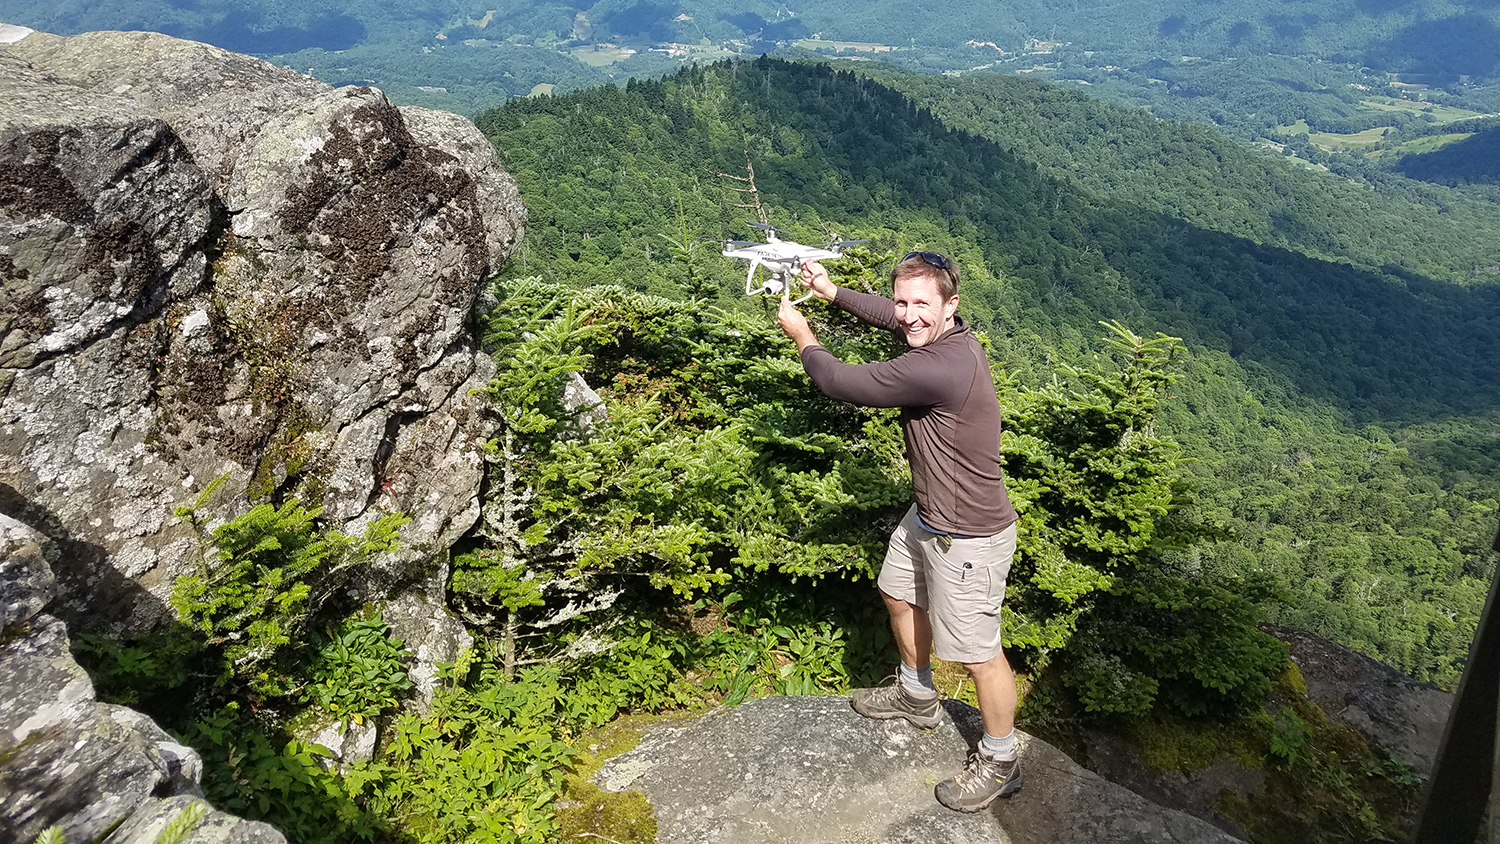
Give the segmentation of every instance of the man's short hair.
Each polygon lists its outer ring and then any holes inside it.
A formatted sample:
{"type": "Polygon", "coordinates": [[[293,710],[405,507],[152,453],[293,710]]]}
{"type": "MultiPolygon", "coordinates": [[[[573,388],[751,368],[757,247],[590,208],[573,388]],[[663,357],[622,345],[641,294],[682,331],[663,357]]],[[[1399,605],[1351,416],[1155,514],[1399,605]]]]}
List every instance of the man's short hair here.
{"type": "Polygon", "coordinates": [[[892,288],[900,280],[926,276],[932,277],[937,282],[939,295],[946,301],[957,295],[960,278],[959,270],[957,264],[946,256],[940,253],[922,250],[910,252],[895,264],[891,273],[892,288]]]}

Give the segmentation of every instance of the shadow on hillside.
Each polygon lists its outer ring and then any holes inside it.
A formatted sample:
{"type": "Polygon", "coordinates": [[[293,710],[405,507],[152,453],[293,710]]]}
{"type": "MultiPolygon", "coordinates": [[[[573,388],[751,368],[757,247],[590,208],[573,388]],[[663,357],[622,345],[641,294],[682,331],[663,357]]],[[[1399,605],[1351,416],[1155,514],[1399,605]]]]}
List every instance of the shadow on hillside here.
{"type": "Polygon", "coordinates": [[[296,52],[305,49],[320,48],[331,52],[349,49],[362,43],[366,36],[366,27],[360,20],[347,14],[327,12],[309,21],[303,26],[268,26],[263,14],[257,10],[234,9],[213,23],[202,26],[168,25],[161,28],[164,33],[175,37],[202,41],[236,52],[261,55],[296,52]]]}
{"type": "MultiPolygon", "coordinates": [[[[1190,344],[1225,351],[1243,365],[1258,366],[1306,396],[1345,407],[1358,418],[1420,420],[1487,411],[1500,406],[1500,284],[1463,287],[1433,280],[1390,265],[1374,272],[1195,227],[1162,215],[1106,209],[1088,219],[1087,241],[1101,251],[1104,260],[1130,282],[1130,298],[1115,298],[1114,313],[1095,309],[1095,318],[1122,318],[1136,330],[1159,330],[1185,339],[1190,344]]],[[[1297,225],[1291,212],[1280,225],[1297,225]]],[[[1051,291],[1041,289],[1037,298],[1044,302],[1051,291]]],[[[1082,295],[1075,304],[1088,307],[1082,295]]]]}
{"type": "Polygon", "coordinates": [[[1452,186],[1471,184],[1500,184],[1500,127],[1493,127],[1424,154],[1405,156],[1398,161],[1396,169],[1409,178],[1452,186]]]}
{"type": "Polygon", "coordinates": [[[1493,74],[1500,65],[1500,57],[1496,54],[1495,45],[1500,42],[1500,30],[1486,13],[1471,11],[1465,14],[1437,19],[1417,21],[1394,34],[1390,39],[1369,48],[1363,61],[1370,66],[1415,75],[1437,77],[1432,81],[1442,84],[1455,81],[1461,75],[1484,77],[1493,74]]]}

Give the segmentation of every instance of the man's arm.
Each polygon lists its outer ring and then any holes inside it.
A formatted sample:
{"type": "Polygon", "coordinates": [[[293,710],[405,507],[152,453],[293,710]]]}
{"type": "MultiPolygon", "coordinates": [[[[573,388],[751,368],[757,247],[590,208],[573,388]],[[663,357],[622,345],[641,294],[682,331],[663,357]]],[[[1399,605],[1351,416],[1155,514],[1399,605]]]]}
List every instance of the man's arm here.
{"type": "Polygon", "coordinates": [[[823,346],[814,344],[799,351],[804,369],[817,387],[830,398],[866,407],[923,407],[939,404],[952,393],[952,373],[941,357],[926,350],[914,350],[891,360],[855,365],[842,362],[823,346]]]}
{"type": "Polygon", "coordinates": [[[935,404],[945,395],[949,374],[939,357],[925,352],[908,352],[893,360],[859,365],[845,364],[821,345],[804,317],[788,299],[783,298],[778,309],[778,321],[782,329],[796,344],[804,369],[819,389],[831,398],[869,407],[914,407],[935,404]]]}

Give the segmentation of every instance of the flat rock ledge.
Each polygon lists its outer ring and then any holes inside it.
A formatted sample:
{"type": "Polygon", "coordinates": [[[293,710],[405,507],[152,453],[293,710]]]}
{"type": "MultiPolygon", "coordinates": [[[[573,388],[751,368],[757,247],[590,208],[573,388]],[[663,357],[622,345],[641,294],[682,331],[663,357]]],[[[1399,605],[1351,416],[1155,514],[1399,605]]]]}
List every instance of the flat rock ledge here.
{"type": "Polygon", "coordinates": [[[971,816],[938,805],[932,793],[936,783],[958,771],[982,732],[978,710],[956,701],[943,702],[949,717],[935,730],[925,732],[902,721],[872,721],[856,714],[845,697],[770,697],[715,711],[687,723],[650,729],[636,749],[609,761],[594,778],[607,791],[641,790],[654,806],[660,844],[925,844],[1134,842],[1216,844],[1240,840],[1201,820],[1157,805],[1086,770],[1050,744],[1018,732],[1026,782],[1021,792],[971,816]]]}

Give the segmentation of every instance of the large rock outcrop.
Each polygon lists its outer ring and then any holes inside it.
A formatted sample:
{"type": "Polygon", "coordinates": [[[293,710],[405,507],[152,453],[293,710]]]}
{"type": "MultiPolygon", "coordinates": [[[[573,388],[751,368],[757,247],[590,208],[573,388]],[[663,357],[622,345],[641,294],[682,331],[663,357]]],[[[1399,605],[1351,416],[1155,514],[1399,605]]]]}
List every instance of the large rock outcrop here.
{"type": "Polygon", "coordinates": [[[1290,657],[1301,673],[1309,699],[1318,705],[1330,718],[1347,723],[1374,745],[1410,766],[1424,777],[1431,773],[1453,701],[1453,695],[1431,684],[1420,682],[1383,663],[1347,648],[1303,631],[1266,625],[1268,631],[1290,646],[1290,657]]]}
{"type": "MultiPolygon", "coordinates": [[[[193,802],[203,803],[199,785],[201,761],[194,751],[176,742],[150,719],[129,709],[97,702],[89,677],[70,655],[65,623],[39,610],[53,597],[49,560],[59,560],[60,552],[46,537],[6,516],[0,514],[0,677],[5,679],[0,698],[0,841],[28,843],[49,826],[60,826],[67,842],[105,841],[109,844],[148,844],[193,802]]],[[[200,844],[231,841],[243,844],[285,844],[282,835],[266,824],[250,822],[207,808],[204,816],[184,841],[200,844]]]]}
{"type": "MultiPolygon", "coordinates": [[[[1265,624],[1261,628],[1287,644],[1304,683],[1308,700],[1317,705],[1331,721],[1349,725],[1377,750],[1408,765],[1421,777],[1430,775],[1454,696],[1430,684],[1422,683],[1378,661],[1304,631],[1265,624]]],[[[1156,803],[1192,814],[1237,835],[1243,831],[1218,811],[1224,797],[1231,792],[1253,807],[1265,799],[1266,772],[1246,768],[1230,757],[1221,757],[1206,768],[1195,770],[1156,770],[1144,762],[1138,748],[1124,738],[1101,730],[1083,730],[1080,736],[1083,752],[1080,757],[1090,769],[1156,803]]]]}
{"type": "Polygon", "coordinates": [[[847,844],[1010,844],[1176,843],[1226,844],[1239,840],[1192,816],[1157,806],[1077,765],[1059,750],[1033,737],[1021,735],[1025,783],[1021,792],[971,816],[944,809],[933,797],[934,784],[961,769],[967,752],[983,733],[977,710],[955,701],[944,701],[949,717],[935,731],[921,731],[901,721],[872,721],[855,714],[843,697],[771,697],[716,711],[685,724],[651,729],[637,748],[606,763],[594,780],[608,791],[641,790],[653,804],[661,844],[847,844]]]}
{"type": "Polygon", "coordinates": [[[470,393],[486,384],[492,369],[474,341],[475,304],[482,281],[502,264],[521,236],[525,216],[515,186],[472,123],[451,114],[394,106],[375,88],[335,88],[260,60],[151,33],[92,33],[65,38],[36,33],[0,49],[0,324],[0,509],[58,542],[59,616],[137,634],[166,621],[163,598],[197,552],[195,538],[170,513],[221,474],[231,478],[214,505],[222,516],[274,495],[294,493],[352,531],[390,511],[409,514],[402,550],[357,588],[367,598],[388,598],[397,586],[433,577],[447,547],[477,519],[483,443],[490,433],[483,402],[470,393]]]}

